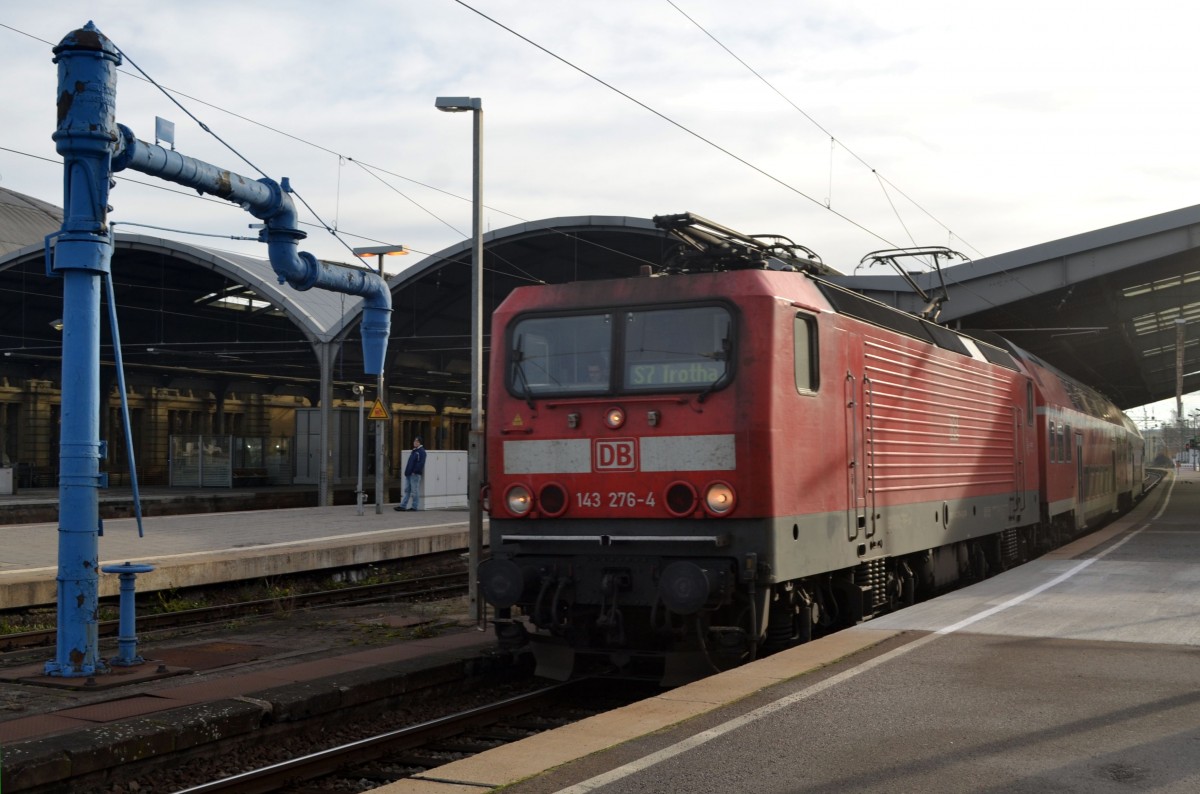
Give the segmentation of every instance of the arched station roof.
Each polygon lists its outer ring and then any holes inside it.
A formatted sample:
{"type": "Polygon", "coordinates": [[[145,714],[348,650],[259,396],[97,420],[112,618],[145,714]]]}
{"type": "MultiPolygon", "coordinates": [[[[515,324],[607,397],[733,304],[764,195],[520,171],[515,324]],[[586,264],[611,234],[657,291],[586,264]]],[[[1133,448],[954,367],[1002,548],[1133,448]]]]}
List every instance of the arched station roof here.
{"type": "MultiPolygon", "coordinates": [[[[1128,408],[1170,397],[1175,393],[1175,335],[1184,329],[1184,392],[1200,390],[1200,339],[1189,330],[1200,318],[1200,206],[1194,206],[944,269],[949,297],[939,319],[958,328],[994,330],[1128,408]]],[[[113,268],[127,369],[160,382],[191,377],[231,384],[251,380],[268,389],[313,395],[319,379],[312,344],[342,342],[334,369],[335,384],[365,383],[357,334],[361,299],[319,290],[300,292],[278,283],[267,261],[146,235],[118,233],[113,268]]],[[[416,262],[389,282],[394,304],[386,379],[396,402],[468,405],[471,240],[465,240],[416,262]]],[[[522,223],[485,234],[484,285],[485,351],[491,311],[518,285],[634,276],[643,265],[659,266],[674,243],[648,219],[614,216],[572,216],[522,223]]],[[[60,209],[0,187],[0,345],[7,365],[23,362],[56,378],[61,337],[48,324],[61,314],[61,286],[45,276],[41,238],[61,227],[60,209]]],[[[850,275],[831,279],[906,310],[918,311],[924,303],[898,275],[850,275]]],[[[927,292],[937,292],[937,276],[927,272],[914,277],[927,292]]]]}

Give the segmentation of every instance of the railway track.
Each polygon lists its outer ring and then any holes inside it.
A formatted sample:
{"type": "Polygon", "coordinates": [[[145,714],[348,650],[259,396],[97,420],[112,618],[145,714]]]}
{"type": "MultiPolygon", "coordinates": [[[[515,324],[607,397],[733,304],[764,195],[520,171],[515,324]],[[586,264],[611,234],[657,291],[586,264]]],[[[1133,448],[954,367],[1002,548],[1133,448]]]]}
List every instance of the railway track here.
{"type": "MultiPolygon", "coordinates": [[[[137,615],[137,627],[140,634],[227,621],[277,612],[281,607],[291,610],[310,609],[332,606],[347,606],[385,601],[417,601],[450,598],[466,594],[468,587],[468,573],[464,570],[390,582],[350,586],[318,591],[168,612],[137,615]]],[[[0,635],[0,653],[52,646],[56,639],[56,628],[41,629],[0,635]]],[[[98,629],[100,638],[114,638],[118,636],[119,620],[99,621],[98,629]]]]}
{"type": "Polygon", "coordinates": [[[242,794],[309,794],[316,791],[364,791],[432,769],[456,760],[619,707],[662,690],[650,684],[621,687],[621,693],[616,695],[603,679],[589,678],[562,683],[302,756],[294,759],[184,789],[177,794],[216,794],[221,791],[242,794]]]}

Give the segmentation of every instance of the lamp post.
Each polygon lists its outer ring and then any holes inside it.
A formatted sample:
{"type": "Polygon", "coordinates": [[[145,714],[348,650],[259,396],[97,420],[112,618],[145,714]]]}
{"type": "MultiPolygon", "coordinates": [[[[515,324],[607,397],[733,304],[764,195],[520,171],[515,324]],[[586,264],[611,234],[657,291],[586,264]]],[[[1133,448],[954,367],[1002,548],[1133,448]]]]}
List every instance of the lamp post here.
{"type": "MultiPolygon", "coordinates": [[[[375,475],[375,513],[381,515],[384,499],[384,472],[385,468],[384,445],[385,426],[376,426],[375,449],[376,470],[375,475]]],[[[402,246],[375,246],[369,247],[352,248],[352,253],[361,258],[378,256],[378,276],[386,281],[383,262],[385,256],[398,255],[407,255],[407,250],[402,246]]],[[[384,386],[384,371],[385,367],[381,367],[377,385],[377,400],[386,412],[386,406],[384,386]]],[[[358,498],[361,506],[361,494],[358,498]]]]}
{"type": "Polygon", "coordinates": [[[482,201],[482,100],[477,97],[436,97],[435,108],[445,112],[460,112],[471,111],[473,115],[473,155],[472,228],[473,244],[471,280],[471,418],[469,437],[468,464],[469,548],[469,609],[481,631],[485,626],[483,604],[479,598],[477,576],[482,549],[482,513],[480,501],[482,482],[483,449],[482,412],[482,373],[483,369],[482,346],[482,286],[483,278],[482,201]]]}

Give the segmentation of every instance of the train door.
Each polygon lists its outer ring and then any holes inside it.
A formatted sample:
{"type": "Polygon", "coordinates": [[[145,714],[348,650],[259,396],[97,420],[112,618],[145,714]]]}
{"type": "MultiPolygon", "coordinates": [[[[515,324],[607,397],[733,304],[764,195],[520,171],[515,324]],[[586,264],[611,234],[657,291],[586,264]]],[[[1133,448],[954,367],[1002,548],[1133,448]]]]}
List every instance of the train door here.
{"type": "Polygon", "coordinates": [[[848,371],[845,383],[847,458],[847,540],[854,541],[865,531],[867,523],[866,517],[867,503],[866,497],[867,481],[865,462],[863,416],[863,400],[860,391],[860,380],[848,371]]]}
{"type": "Polygon", "coordinates": [[[1025,509],[1025,442],[1023,414],[1019,407],[1013,406],[1013,421],[1014,467],[1013,474],[1014,478],[1013,491],[1010,501],[1010,520],[1019,520],[1025,509]]]}
{"type": "Polygon", "coordinates": [[[861,372],[862,360],[861,338],[853,334],[841,334],[841,359],[847,366],[844,388],[845,424],[846,495],[847,540],[854,543],[867,531],[867,510],[868,476],[865,451],[865,435],[864,378],[854,373],[861,372]]]}
{"type": "Polygon", "coordinates": [[[1086,519],[1085,514],[1087,495],[1086,491],[1087,479],[1085,475],[1086,471],[1084,456],[1084,439],[1082,433],[1076,433],[1074,439],[1076,469],[1075,510],[1075,529],[1083,529],[1086,525],[1086,519]]]}
{"type": "Polygon", "coordinates": [[[1111,454],[1112,459],[1110,477],[1109,488],[1108,492],[1110,496],[1110,510],[1114,513],[1118,512],[1118,495],[1119,491],[1118,482],[1118,455],[1114,448],[1111,454]]]}

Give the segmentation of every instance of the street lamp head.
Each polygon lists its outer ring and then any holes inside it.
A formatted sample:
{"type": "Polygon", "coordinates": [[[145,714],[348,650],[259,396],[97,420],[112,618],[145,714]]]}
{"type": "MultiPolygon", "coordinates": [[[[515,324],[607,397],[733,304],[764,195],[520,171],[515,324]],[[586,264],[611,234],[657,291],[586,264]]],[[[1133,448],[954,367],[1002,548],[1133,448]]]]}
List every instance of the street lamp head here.
{"type": "Polygon", "coordinates": [[[379,255],[407,255],[408,251],[401,245],[396,245],[392,246],[380,246],[356,247],[351,250],[355,256],[362,258],[379,255]]]}
{"type": "Polygon", "coordinates": [[[465,97],[437,97],[435,100],[435,107],[440,110],[448,112],[481,111],[482,107],[481,98],[465,97]]]}

